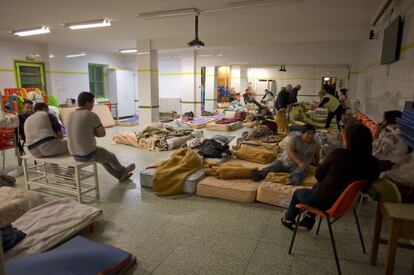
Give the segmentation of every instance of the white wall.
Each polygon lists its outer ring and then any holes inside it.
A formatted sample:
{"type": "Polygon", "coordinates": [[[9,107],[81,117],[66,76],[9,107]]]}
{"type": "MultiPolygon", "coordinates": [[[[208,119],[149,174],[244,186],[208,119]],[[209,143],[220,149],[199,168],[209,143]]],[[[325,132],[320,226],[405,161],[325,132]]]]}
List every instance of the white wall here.
{"type": "MultiPolygon", "coordinates": [[[[0,91],[3,91],[4,88],[13,88],[17,87],[15,74],[14,71],[14,60],[25,60],[26,57],[30,55],[40,55],[36,57],[36,61],[45,62],[45,69],[48,70],[48,54],[47,47],[42,45],[19,43],[8,41],[0,40],[0,91]]],[[[50,91],[50,86],[48,82],[47,84],[50,91]]]]}
{"type": "Polygon", "coordinates": [[[348,68],[343,65],[286,65],[287,72],[279,72],[280,67],[266,68],[248,68],[248,81],[252,83],[257,95],[264,95],[264,88],[259,90],[259,80],[276,80],[277,92],[288,84],[295,86],[299,83],[302,87],[298,95],[298,101],[319,101],[318,93],[321,89],[322,77],[327,76],[338,77],[337,86],[337,90],[339,90],[339,79],[341,79],[343,83],[343,88],[347,88],[348,80],[347,78],[348,74],[348,68]]]}
{"type": "Polygon", "coordinates": [[[71,58],[64,57],[69,54],[75,54],[82,51],[78,49],[72,49],[59,46],[48,46],[49,54],[53,54],[54,58],[49,58],[50,70],[51,94],[58,98],[59,102],[63,103],[68,98],[76,98],[79,93],[83,91],[89,91],[89,85],[88,64],[91,63],[107,65],[110,68],[131,69],[133,68],[124,68],[124,62],[122,57],[117,54],[103,54],[87,52],[86,56],[71,58]]]}
{"type": "Polygon", "coordinates": [[[87,56],[74,58],[65,58],[66,55],[80,52],[83,50],[66,48],[61,46],[48,46],[12,41],[0,41],[0,89],[17,87],[14,69],[14,60],[23,60],[30,55],[39,55],[35,61],[40,61],[45,63],[47,87],[49,95],[57,96],[60,103],[64,103],[66,98],[76,98],[81,91],[89,91],[88,63],[106,64],[110,68],[135,69],[133,68],[125,68],[124,64],[131,65],[128,63],[124,62],[123,58],[117,54],[104,54],[87,52],[87,56]]]}
{"type": "MultiPolygon", "coordinates": [[[[336,42],[294,43],[263,46],[235,47],[209,48],[197,50],[196,59],[197,67],[204,66],[226,66],[231,65],[235,68],[241,67],[260,67],[280,65],[283,64],[287,66],[288,71],[283,77],[297,78],[279,82],[280,86],[292,82],[292,84],[304,84],[302,94],[316,94],[320,87],[320,78],[325,75],[330,74],[344,79],[344,82],[348,89],[351,98],[356,96],[357,76],[353,74],[348,82],[348,71],[345,65],[350,65],[350,70],[357,70],[359,67],[360,41],[338,41],[336,42]],[[302,78],[313,78],[310,80],[302,80],[302,78]]],[[[183,54],[183,50],[169,50],[167,51],[160,51],[159,65],[160,75],[160,97],[175,95],[180,95],[179,91],[176,91],[176,87],[184,87],[185,83],[180,83],[181,75],[180,60],[170,61],[165,58],[172,58],[179,59],[183,54]],[[176,74],[162,75],[167,72],[176,74]]],[[[281,78],[277,70],[273,70],[270,76],[277,78],[281,78]]],[[[309,100],[309,97],[302,100],[309,100]]],[[[239,71],[238,69],[235,76],[239,71]]]]}
{"type": "Polygon", "coordinates": [[[160,57],[158,62],[159,80],[159,98],[181,98],[182,94],[182,90],[183,84],[181,72],[182,71],[181,58],[173,57],[170,58],[160,57]]]}
{"type": "Polygon", "coordinates": [[[379,32],[379,38],[374,40],[365,40],[362,45],[360,57],[360,70],[354,74],[358,74],[358,98],[361,102],[361,109],[367,113],[376,120],[380,120],[384,111],[394,109],[398,109],[402,110],[405,100],[414,100],[414,1],[409,0],[393,2],[398,4],[388,8],[387,15],[392,7],[394,10],[391,20],[399,15],[403,16],[405,22],[404,26],[402,46],[402,50],[400,60],[389,65],[379,65],[381,56],[383,36],[383,29],[389,24],[389,19],[385,15],[378,24],[379,32]]]}

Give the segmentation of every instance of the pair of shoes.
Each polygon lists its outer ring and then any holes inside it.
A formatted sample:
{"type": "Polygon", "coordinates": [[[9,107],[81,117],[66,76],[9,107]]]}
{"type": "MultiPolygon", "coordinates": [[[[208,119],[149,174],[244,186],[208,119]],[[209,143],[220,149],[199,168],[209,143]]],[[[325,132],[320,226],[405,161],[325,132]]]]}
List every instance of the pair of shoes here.
{"type": "Polygon", "coordinates": [[[251,174],[251,178],[254,182],[258,182],[264,179],[262,171],[257,170],[259,169],[254,169],[251,174]]]}
{"type": "Polygon", "coordinates": [[[286,217],[287,212],[286,209],[283,213],[281,220],[282,225],[283,225],[289,229],[292,230],[294,229],[294,221],[288,220],[286,217]]]}
{"type": "Polygon", "coordinates": [[[315,218],[307,214],[305,214],[304,218],[300,221],[298,225],[298,229],[309,231],[311,231],[315,223],[315,218]]]}
{"type": "Polygon", "coordinates": [[[132,172],[135,168],[135,164],[130,164],[130,165],[126,167],[123,173],[119,179],[119,182],[123,182],[130,178],[133,174],[132,172]]]}

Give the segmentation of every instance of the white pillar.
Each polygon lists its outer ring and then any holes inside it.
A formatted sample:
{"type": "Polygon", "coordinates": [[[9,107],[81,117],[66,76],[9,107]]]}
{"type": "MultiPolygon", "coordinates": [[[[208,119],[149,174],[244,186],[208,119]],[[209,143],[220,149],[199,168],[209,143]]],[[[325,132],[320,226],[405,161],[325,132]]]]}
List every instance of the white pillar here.
{"type": "Polygon", "coordinates": [[[217,67],[211,66],[207,66],[206,69],[205,98],[206,99],[205,106],[206,111],[208,111],[212,112],[216,109],[217,103],[216,93],[217,89],[217,67]]]}
{"type": "Polygon", "coordinates": [[[196,58],[195,74],[194,72],[195,82],[195,97],[194,112],[196,116],[201,116],[201,106],[202,102],[201,95],[202,91],[201,74],[201,66],[197,63],[197,59],[196,58]]]}
{"type": "Polygon", "coordinates": [[[240,89],[241,95],[243,94],[248,87],[248,70],[246,65],[242,65],[241,67],[240,65],[240,89]]]}
{"type": "Polygon", "coordinates": [[[139,120],[140,126],[144,126],[150,123],[159,121],[159,106],[158,73],[158,54],[156,50],[151,49],[151,40],[137,40],[137,48],[139,54],[137,59],[138,65],[138,90],[139,120]]]}
{"type": "Polygon", "coordinates": [[[182,91],[181,97],[182,113],[191,111],[195,112],[195,107],[196,97],[195,93],[196,87],[195,70],[196,66],[195,61],[195,51],[193,50],[182,51],[182,91]]]}
{"type": "Polygon", "coordinates": [[[231,87],[228,88],[234,88],[237,93],[240,93],[241,91],[241,70],[240,66],[232,66],[231,69],[231,87]]]}

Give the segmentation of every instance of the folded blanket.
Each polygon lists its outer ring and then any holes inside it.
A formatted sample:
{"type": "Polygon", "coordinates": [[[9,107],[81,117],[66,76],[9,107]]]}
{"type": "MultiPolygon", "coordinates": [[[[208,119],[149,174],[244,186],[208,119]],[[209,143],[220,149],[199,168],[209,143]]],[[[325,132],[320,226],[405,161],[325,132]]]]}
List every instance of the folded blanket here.
{"type": "Polygon", "coordinates": [[[32,209],[27,212],[11,225],[18,228],[27,234],[26,238],[19,243],[4,255],[7,260],[18,255],[26,255],[40,253],[50,249],[55,246],[68,239],[81,230],[85,228],[101,214],[102,210],[87,205],[81,204],[72,199],[67,198],[63,198],[39,206],[32,209]]]}
{"type": "Polygon", "coordinates": [[[247,168],[240,164],[231,164],[225,163],[221,164],[217,163],[218,164],[208,165],[206,162],[204,171],[207,176],[214,176],[218,178],[219,179],[227,180],[228,179],[236,179],[251,178],[251,175],[253,168],[247,168]]]}
{"type": "MultiPolygon", "coordinates": [[[[285,185],[290,185],[290,174],[288,173],[280,172],[276,173],[274,172],[270,172],[266,177],[264,181],[264,182],[268,182],[277,183],[285,185]]],[[[314,176],[314,172],[310,171],[309,171],[307,176],[304,179],[301,185],[306,186],[312,186],[318,182],[314,176]]]]}
{"type": "Polygon", "coordinates": [[[259,141],[253,141],[251,142],[243,142],[236,147],[233,151],[233,153],[237,158],[249,161],[254,162],[265,164],[269,163],[275,160],[277,156],[278,152],[278,146],[269,144],[263,143],[259,141]]]}
{"type": "Polygon", "coordinates": [[[199,155],[189,148],[185,148],[180,150],[173,153],[169,159],[156,168],[156,171],[153,180],[153,189],[155,194],[159,196],[165,196],[176,195],[181,194],[183,186],[184,181],[186,177],[200,169],[202,165],[201,159],[199,155]]]}

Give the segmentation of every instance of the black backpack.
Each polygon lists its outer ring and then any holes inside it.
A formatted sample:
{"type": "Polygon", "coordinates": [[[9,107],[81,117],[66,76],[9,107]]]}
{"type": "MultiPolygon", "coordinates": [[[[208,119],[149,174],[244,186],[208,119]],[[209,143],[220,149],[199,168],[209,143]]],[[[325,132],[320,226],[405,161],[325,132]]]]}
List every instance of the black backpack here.
{"type": "Polygon", "coordinates": [[[228,155],[230,154],[229,147],[228,145],[224,144],[213,139],[207,139],[203,141],[203,142],[199,148],[199,149],[198,153],[205,158],[221,158],[223,157],[223,153],[228,155]]]}

